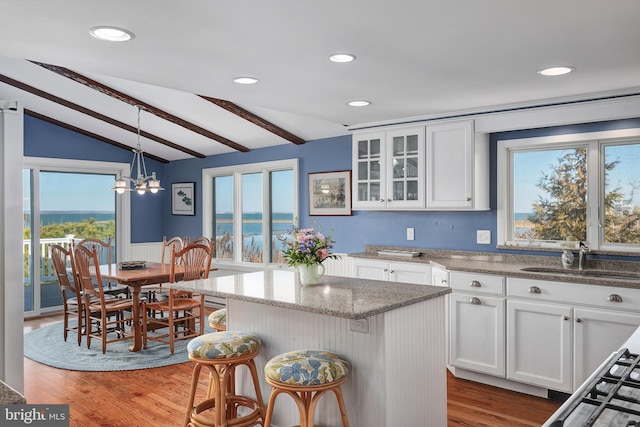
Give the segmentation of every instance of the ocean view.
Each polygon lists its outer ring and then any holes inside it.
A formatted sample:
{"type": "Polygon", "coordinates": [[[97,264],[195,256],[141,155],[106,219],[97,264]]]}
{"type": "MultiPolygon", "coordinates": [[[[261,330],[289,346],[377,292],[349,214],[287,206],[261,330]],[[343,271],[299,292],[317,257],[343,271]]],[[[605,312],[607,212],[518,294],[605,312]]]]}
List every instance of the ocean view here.
{"type": "MultiPolygon", "coordinates": [[[[115,220],[115,213],[111,212],[99,212],[77,211],[42,211],[40,217],[41,225],[43,226],[51,224],[57,224],[71,222],[81,222],[93,218],[97,221],[101,222],[104,221],[115,220]]],[[[23,226],[28,228],[31,220],[29,212],[24,212],[23,217],[23,226]]]]}

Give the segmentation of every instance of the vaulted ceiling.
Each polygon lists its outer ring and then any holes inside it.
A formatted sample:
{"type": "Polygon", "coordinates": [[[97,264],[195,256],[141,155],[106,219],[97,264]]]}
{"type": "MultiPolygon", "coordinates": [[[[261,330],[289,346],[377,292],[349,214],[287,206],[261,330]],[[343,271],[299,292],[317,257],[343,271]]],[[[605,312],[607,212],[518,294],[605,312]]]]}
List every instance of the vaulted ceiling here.
{"type": "Polygon", "coordinates": [[[54,1],[12,0],[1,2],[2,34],[0,41],[0,99],[21,99],[28,114],[84,132],[113,144],[131,147],[136,146],[137,105],[141,105],[141,144],[147,155],[163,160],[198,157],[306,141],[347,134],[350,127],[373,123],[384,123],[412,117],[430,118],[559,102],[640,93],[640,2],[636,0],[549,0],[527,1],[499,0],[403,0],[249,1],[191,0],[187,2],[156,0],[93,2],[78,0],[54,1]],[[109,25],[127,29],[136,35],[130,42],[118,43],[101,41],[88,35],[90,27],[109,25]],[[543,77],[536,71],[557,64],[575,67],[575,72],[559,77],[543,77]],[[353,53],[357,59],[350,63],[333,63],[327,59],[332,53],[353,53]],[[232,83],[235,76],[255,76],[260,82],[248,86],[232,83]],[[346,102],[365,99],[372,103],[366,107],[349,107],[346,102]]]}

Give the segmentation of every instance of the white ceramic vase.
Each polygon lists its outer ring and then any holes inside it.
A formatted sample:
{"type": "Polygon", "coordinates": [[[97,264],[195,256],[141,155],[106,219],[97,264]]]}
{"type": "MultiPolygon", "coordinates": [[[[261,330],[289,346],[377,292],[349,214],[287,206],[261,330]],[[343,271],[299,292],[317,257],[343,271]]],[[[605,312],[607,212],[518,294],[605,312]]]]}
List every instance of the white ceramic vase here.
{"type": "Polygon", "coordinates": [[[317,284],[319,279],[324,275],[325,270],[323,264],[312,264],[308,265],[299,265],[298,270],[300,279],[300,283],[304,286],[311,286],[317,284]]]}
{"type": "Polygon", "coordinates": [[[565,269],[569,269],[572,268],[574,260],[574,256],[572,251],[568,250],[563,250],[562,257],[561,256],[562,261],[562,264],[565,269]]]}

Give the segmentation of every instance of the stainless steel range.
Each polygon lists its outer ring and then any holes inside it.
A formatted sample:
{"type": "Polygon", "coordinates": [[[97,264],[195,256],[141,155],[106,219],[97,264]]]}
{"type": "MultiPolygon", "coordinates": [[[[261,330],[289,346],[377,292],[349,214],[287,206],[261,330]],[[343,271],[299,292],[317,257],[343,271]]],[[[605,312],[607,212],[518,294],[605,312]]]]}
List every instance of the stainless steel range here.
{"type": "Polygon", "coordinates": [[[565,427],[569,426],[582,427],[594,426],[601,427],[632,426],[640,426],[640,357],[636,354],[631,353],[627,348],[623,348],[610,356],[589,378],[554,414],[544,425],[544,427],[565,427]]]}

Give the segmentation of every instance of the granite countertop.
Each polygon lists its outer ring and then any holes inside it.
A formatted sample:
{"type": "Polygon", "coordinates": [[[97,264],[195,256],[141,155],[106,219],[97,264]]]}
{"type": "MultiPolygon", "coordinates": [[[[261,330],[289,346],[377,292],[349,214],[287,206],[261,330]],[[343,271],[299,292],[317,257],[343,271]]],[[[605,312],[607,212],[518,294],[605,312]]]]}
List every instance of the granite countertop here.
{"type": "Polygon", "coordinates": [[[2,381],[0,381],[0,404],[27,404],[25,397],[14,389],[2,381]]]}
{"type": "Polygon", "coordinates": [[[165,285],[174,289],[198,292],[214,296],[253,302],[274,306],[352,319],[361,319],[405,306],[445,295],[451,292],[450,288],[425,285],[418,285],[332,276],[323,276],[316,286],[301,286],[296,272],[281,270],[266,270],[256,272],[217,277],[187,282],[179,282],[165,285]]]}
{"type": "MultiPolygon", "coordinates": [[[[595,277],[580,274],[576,267],[567,272],[546,273],[523,271],[522,268],[539,267],[545,267],[562,270],[559,252],[556,256],[544,256],[458,251],[366,245],[364,253],[349,254],[353,257],[382,260],[421,263],[425,263],[440,267],[451,271],[470,272],[536,279],[619,287],[640,288],[640,278],[631,279],[595,277]],[[384,249],[420,252],[419,256],[414,257],[387,255],[381,255],[377,252],[384,249]]],[[[597,260],[590,260],[588,270],[603,271],[616,271],[637,273],[640,277],[640,263],[631,261],[597,260]]]]}

